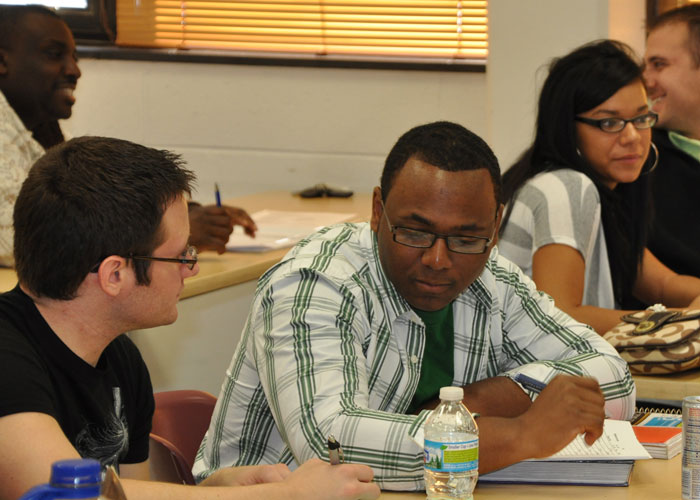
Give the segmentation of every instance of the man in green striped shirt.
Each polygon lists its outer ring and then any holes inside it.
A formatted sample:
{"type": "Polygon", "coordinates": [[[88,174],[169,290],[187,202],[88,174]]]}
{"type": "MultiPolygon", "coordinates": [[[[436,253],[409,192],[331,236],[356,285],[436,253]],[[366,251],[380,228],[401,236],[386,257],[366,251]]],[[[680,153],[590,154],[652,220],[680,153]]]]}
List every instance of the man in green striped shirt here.
{"type": "Polygon", "coordinates": [[[600,436],[606,411],[616,419],[632,416],[635,389],[626,364],[602,338],[557,309],[516,266],[500,256],[494,242],[501,221],[500,174],[496,158],[483,140],[457,124],[439,122],[414,128],[401,137],[388,156],[381,181],[373,196],[371,222],[328,227],[300,242],[285,258],[260,278],[247,323],[227,374],[212,421],[193,469],[200,480],[220,468],[235,465],[283,462],[292,467],[312,457],[327,458],[326,439],[332,433],[342,444],[346,460],[372,466],[376,482],[384,489],[423,489],[423,450],[411,438],[423,425],[442,385],[464,386],[466,406],[479,413],[481,474],[526,458],[548,456],[563,447],[578,434],[585,433],[589,444],[600,436]],[[512,380],[521,373],[548,386],[538,395],[512,380]]]}

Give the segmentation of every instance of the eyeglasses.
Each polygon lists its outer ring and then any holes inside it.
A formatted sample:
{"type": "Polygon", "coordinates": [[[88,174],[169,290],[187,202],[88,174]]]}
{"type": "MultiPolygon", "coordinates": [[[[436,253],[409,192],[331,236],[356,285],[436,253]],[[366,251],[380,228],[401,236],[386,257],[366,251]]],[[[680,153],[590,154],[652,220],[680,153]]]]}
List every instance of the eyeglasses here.
{"type": "Polygon", "coordinates": [[[465,254],[481,254],[485,253],[493,239],[493,233],[491,237],[475,236],[460,236],[444,235],[398,226],[393,226],[390,221],[386,212],[383,201],[381,201],[382,209],[394,241],[403,245],[415,248],[431,248],[437,238],[444,239],[449,250],[456,253],[465,254]]]}
{"type": "Polygon", "coordinates": [[[651,128],[656,124],[658,117],[656,113],[650,111],[644,114],[628,119],[614,117],[610,117],[601,119],[595,119],[579,116],[575,116],[574,120],[590,125],[595,126],[606,132],[615,133],[622,131],[626,127],[627,123],[632,123],[636,130],[641,130],[651,128]]]}
{"type": "Polygon", "coordinates": [[[198,261],[198,253],[196,247],[192,246],[188,246],[182,254],[182,257],[176,258],[168,258],[149,256],[137,256],[129,254],[128,258],[136,260],[144,260],[168,262],[172,262],[187,265],[188,269],[192,270],[198,261]]]}
{"type": "MultiPolygon", "coordinates": [[[[182,256],[177,258],[169,258],[149,256],[135,256],[129,253],[128,258],[136,260],[146,260],[155,261],[172,262],[187,265],[188,269],[192,270],[198,261],[198,253],[196,247],[192,246],[188,246],[182,254],[182,256]]],[[[99,267],[102,262],[102,259],[89,271],[92,273],[96,273],[99,269],[99,267]]]]}

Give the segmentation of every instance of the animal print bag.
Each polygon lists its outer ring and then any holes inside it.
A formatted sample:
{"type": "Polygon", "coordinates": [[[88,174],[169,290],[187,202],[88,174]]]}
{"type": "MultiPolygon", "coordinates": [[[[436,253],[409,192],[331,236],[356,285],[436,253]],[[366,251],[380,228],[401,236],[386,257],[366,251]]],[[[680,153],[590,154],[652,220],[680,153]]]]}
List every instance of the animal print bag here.
{"type": "Polygon", "coordinates": [[[628,362],[631,372],[635,374],[665,374],[684,371],[700,366],[700,310],[673,311],[645,310],[621,316],[622,322],[604,334],[604,338],[616,348],[622,358],[628,362]]]}

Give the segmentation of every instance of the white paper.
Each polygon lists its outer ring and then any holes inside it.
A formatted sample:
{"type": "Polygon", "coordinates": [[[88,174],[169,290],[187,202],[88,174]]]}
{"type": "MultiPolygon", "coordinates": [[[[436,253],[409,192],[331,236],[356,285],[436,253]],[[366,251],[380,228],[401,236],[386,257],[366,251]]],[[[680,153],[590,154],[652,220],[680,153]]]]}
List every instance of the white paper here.
{"type": "Polygon", "coordinates": [[[630,422],[618,420],[605,419],[603,435],[589,447],[584,440],[584,435],[579,435],[563,449],[551,456],[542,460],[569,460],[604,459],[627,460],[647,459],[652,458],[636,438],[630,422]]]}
{"type": "Polygon", "coordinates": [[[305,237],[326,226],[347,221],[357,216],[353,213],[280,211],[276,210],[262,210],[250,215],[258,227],[255,238],[251,238],[239,230],[232,233],[226,246],[228,251],[259,252],[282,248],[291,247],[305,237]]]}

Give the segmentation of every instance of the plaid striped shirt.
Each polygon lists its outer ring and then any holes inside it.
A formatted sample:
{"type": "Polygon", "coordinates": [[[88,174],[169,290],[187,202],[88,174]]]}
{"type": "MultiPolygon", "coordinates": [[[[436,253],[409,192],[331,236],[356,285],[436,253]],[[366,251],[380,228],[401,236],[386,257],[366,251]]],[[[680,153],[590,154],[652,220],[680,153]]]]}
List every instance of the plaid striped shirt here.
{"type": "MultiPolygon", "coordinates": [[[[380,488],[410,490],[423,489],[423,451],[411,438],[430,414],[405,415],[419,380],[425,337],[424,324],[389,281],[380,264],[375,236],[368,224],[341,224],[322,230],[299,243],[285,258],[260,278],[244,331],[229,367],[209,429],[198,454],[193,471],[199,480],[225,466],[283,462],[293,466],[313,457],[327,458],[326,439],[331,433],[341,442],[346,461],[371,465],[380,488]]],[[[522,373],[545,382],[560,373],[591,376],[597,378],[607,401],[606,409],[615,418],[630,418],[633,412],[635,387],[625,363],[601,337],[554,307],[549,296],[536,291],[531,281],[494,249],[481,276],[454,301],[454,385],[462,386],[494,376],[522,373]]]]}

